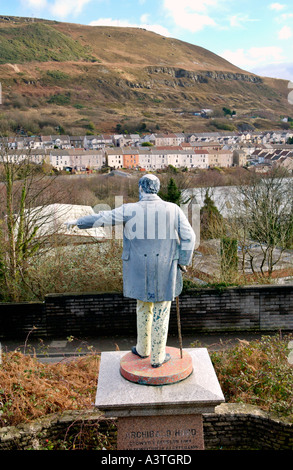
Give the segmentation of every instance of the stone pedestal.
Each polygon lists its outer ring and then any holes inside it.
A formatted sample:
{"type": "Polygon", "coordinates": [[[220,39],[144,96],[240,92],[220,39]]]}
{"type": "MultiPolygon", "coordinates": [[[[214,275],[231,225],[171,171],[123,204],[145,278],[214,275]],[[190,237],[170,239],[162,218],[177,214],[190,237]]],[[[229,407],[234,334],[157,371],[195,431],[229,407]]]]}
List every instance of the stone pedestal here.
{"type": "MultiPolygon", "coordinates": [[[[119,351],[102,353],[95,405],[99,410],[103,411],[106,417],[118,417],[118,429],[117,446],[118,450],[204,450],[204,442],[202,418],[203,413],[213,413],[216,406],[225,401],[207,350],[202,348],[184,350],[192,359],[193,372],[188,377],[179,382],[166,385],[146,385],[129,381],[122,376],[120,369],[121,360],[128,353],[119,351]]],[[[161,369],[163,374],[164,364],[161,369]]]]}

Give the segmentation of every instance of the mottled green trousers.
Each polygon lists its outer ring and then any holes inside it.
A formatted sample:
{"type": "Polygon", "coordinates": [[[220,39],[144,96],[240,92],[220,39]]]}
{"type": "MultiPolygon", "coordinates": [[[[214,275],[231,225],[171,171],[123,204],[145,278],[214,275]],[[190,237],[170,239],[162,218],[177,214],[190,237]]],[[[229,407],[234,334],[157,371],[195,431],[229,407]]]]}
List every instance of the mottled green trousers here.
{"type": "Polygon", "coordinates": [[[144,302],[137,299],[137,340],[136,351],[142,356],[147,356],[151,355],[151,364],[160,364],[164,361],[166,353],[166,346],[168,334],[171,301],[155,302],[144,302]]]}

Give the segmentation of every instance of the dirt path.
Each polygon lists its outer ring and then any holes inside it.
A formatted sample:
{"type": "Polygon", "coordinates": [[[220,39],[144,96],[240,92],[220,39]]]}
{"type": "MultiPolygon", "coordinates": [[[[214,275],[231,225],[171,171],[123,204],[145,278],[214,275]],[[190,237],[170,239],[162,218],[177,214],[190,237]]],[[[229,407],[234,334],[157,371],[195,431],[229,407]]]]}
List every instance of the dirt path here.
{"type": "Polygon", "coordinates": [[[12,67],[15,72],[19,73],[20,71],[19,67],[15,64],[6,63],[8,64],[5,64],[11,67],[12,67]]]}

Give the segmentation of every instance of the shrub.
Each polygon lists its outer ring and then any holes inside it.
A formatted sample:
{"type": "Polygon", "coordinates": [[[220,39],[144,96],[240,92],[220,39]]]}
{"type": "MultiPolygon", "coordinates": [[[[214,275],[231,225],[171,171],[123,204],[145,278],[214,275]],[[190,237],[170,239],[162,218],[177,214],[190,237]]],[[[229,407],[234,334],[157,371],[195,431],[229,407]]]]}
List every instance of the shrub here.
{"type": "Polygon", "coordinates": [[[43,364],[35,358],[16,350],[2,354],[2,363],[0,367],[0,400],[1,404],[0,421],[0,426],[8,426],[20,424],[53,413],[69,410],[92,408],[95,394],[99,367],[99,356],[93,352],[81,357],[67,362],[63,361],[53,364],[43,364]]]}
{"type": "Polygon", "coordinates": [[[105,243],[79,246],[71,246],[59,247],[42,256],[38,254],[30,260],[30,265],[27,272],[26,281],[26,286],[29,286],[23,295],[28,300],[43,299],[46,294],[51,293],[82,292],[122,292],[123,287],[121,254],[122,250],[121,244],[115,240],[110,240],[105,243]]]}
{"type": "Polygon", "coordinates": [[[293,404],[292,400],[293,392],[293,367],[288,361],[289,351],[288,347],[290,337],[280,338],[277,336],[265,336],[258,340],[250,342],[239,340],[239,344],[234,347],[225,349],[218,352],[213,352],[211,356],[222,390],[227,402],[240,402],[255,405],[268,412],[274,412],[286,416],[293,421],[293,404]]]}
{"type": "Polygon", "coordinates": [[[69,93],[65,94],[57,94],[50,97],[48,101],[49,104],[55,104],[61,106],[70,104],[71,98],[71,94],[69,93]]]}
{"type": "Polygon", "coordinates": [[[48,70],[46,74],[47,74],[47,76],[55,81],[63,81],[69,79],[70,77],[69,75],[61,71],[57,70],[48,70]]]}
{"type": "Polygon", "coordinates": [[[235,126],[231,124],[229,124],[220,120],[213,120],[210,125],[214,126],[217,129],[227,131],[233,131],[235,130],[235,126]]]}

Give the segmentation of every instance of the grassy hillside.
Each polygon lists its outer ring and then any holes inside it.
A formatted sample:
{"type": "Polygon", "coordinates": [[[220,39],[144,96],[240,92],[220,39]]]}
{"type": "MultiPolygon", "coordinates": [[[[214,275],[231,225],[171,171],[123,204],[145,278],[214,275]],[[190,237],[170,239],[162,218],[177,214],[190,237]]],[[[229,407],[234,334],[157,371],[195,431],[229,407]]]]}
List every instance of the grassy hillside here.
{"type": "Polygon", "coordinates": [[[31,23],[12,27],[14,28],[0,27],[0,48],[1,52],[0,59],[0,64],[11,63],[24,63],[34,61],[42,62],[55,61],[61,62],[71,60],[87,60],[92,59],[84,46],[70,37],[59,31],[51,25],[40,23],[31,23]]]}
{"type": "Polygon", "coordinates": [[[0,16],[0,40],[1,54],[0,63],[22,63],[34,61],[46,62],[51,60],[55,60],[60,62],[74,60],[93,60],[110,64],[114,64],[159,65],[186,67],[190,70],[220,70],[239,71],[239,69],[215,54],[203,48],[174,39],[167,38],[142,29],[114,27],[96,27],[39,20],[21,19],[8,21],[0,16]]]}
{"type": "Polygon", "coordinates": [[[97,27],[22,18],[0,17],[0,69],[3,94],[3,104],[0,110],[0,134],[10,134],[22,129],[26,132],[48,134],[60,131],[73,134],[105,132],[114,132],[117,126],[123,131],[134,132],[143,129],[150,131],[166,130],[192,132],[225,128],[237,129],[242,126],[254,129],[277,128],[281,126],[280,116],[293,114],[287,99],[288,90],[286,81],[261,78],[240,69],[215,54],[200,47],[140,29],[130,28],[97,27]],[[214,109],[216,121],[193,117],[195,112],[206,107],[214,109]],[[237,111],[237,118],[232,122],[223,117],[223,106],[237,111]]]}

